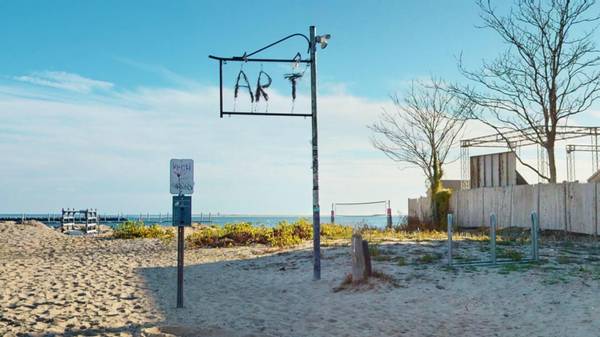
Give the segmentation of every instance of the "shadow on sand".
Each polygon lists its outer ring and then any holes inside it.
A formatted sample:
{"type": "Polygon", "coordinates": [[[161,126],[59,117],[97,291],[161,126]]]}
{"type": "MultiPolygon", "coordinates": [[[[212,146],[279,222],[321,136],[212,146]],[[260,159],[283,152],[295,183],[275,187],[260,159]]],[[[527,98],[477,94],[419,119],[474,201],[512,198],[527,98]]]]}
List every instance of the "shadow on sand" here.
{"type": "MultiPolygon", "coordinates": [[[[290,321],[290,317],[310,317],[310,308],[292,308],[287,305],[311,297],[317,305],[339,280],[333,280],[333,272],[324,273],[323,278],[331,281],[312,281],[312,255],[309,249],[303,249],[258,256],[254,258],[192,264],[188,263],[184,268],[184,308],[176,309],[176,266],[137,269],[138,273],[142,276],[157,309],[163,313],[165,319],[160,326],[145,330],[147,336],[160,336],[166,333],[177,336],[251,337],[275,336],[280,335],[282,330],[293,332],[304,327],[290,321]]],[[[340,254],[349,254],[348,248],[343,252],[336,248],[324,248],[323,253],[323,264],[327,266],[327,259],[331,259],[340,254]]],[[[199,252],[186,251],[187,254],[199,252]]]]}

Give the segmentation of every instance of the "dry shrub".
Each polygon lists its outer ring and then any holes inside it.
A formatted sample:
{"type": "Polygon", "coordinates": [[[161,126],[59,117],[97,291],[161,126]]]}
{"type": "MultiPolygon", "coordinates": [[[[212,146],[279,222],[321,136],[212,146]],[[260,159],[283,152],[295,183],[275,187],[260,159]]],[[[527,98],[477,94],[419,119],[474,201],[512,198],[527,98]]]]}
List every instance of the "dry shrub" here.
{"type": "Polygon", "coordinates": [[[401,286],[396,279],[392,276],[380,271],[373,271],[370,277],[366,279],[357,282],[353,281],[352,274],[347,274],[342,281],[339,286],[333,288],[333,292],[337,292],[349,290],[354,291],[366,290],[375,289],[376,283],[372,282],[373,279],[378,281],[384,284],[390,285],[396,288],[401,286]]]}

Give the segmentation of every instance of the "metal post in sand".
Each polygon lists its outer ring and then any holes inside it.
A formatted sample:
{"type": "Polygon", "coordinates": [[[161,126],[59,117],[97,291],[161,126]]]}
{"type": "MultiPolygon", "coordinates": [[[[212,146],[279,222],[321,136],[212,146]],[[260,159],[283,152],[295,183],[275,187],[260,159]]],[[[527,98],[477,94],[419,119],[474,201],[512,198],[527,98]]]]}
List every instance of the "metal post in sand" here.
{"type": "Polygon", "coordinates": [[[447,222],[448,242],[447,252],[448,254],[448,266],[452,266],[452,242],[453,222],[453,214],[448,214],[447,217],[447,222]]]}
{"type": "Polygon", "coordinates": [[[532,258],[534,261],[538,261],[539,259],[538,243],[539,237],[538,238],[539,228],[539,224],[538,217],[536,212],[532,212],[531,215],[531,236],[532,254],[532,258]]]}
{"type": "Polygon", "coordinates": [[[491,213],[490,218],[490,240],[491,256],[491,260],[492,264],[496,264],[496,215],[491,213]]]}

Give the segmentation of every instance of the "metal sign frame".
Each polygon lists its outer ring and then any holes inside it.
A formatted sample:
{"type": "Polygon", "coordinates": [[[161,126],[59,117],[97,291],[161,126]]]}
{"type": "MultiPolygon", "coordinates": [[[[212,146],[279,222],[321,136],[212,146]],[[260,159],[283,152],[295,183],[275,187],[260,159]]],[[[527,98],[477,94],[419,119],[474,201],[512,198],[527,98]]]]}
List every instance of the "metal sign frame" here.
{"type": "MultiPolygon", "coordinates": [[[[228,58],[209,55],[209,58],[214,59],[219,61],[219,96],[220,116],[222,119],[224,115],[244,115],[267,116],[305,117],[311,117],[313,113],[300,113],[268,112],[258,112],[236,111],[230,111],[224,110],[223,97],[223,64],[229,62],[258,62],[297,63],[312,64],[311,60],[278,59],[262,59],[243,57],[232,57],[228,58]]],[[[290,36],[295,36],[295,34],[290,36]]]]}
{"type": "Polygon", "coordinates": [[[321,280],[320,236],[320,216],[319,195],[318,172],[318,137],[317,114],[317,86],[316,47],[318,43],[325,48],[330,37],[329,33],[318,37],[315,26],[309,26],[309,36],[299,33],[292,34],[270,44],[251,53],[245,53],[241,56],[228,58],[209,55],[209,58],[219,61],[220,103],[220,118],[224,115],[276,116],[299,117],[311,117],[312,143],[312,169],[313,177],[312,200],[313,207],[312,211],[313,217],[313,280],[321,280]],[[223,111],[223,74],[222,69],[223,63],[228,61],[241,62],[262,62],[289,63],[293,62],[308,63],[310,67],[311,99],[311,113],[271,113],[223,111]],[[308,51],[310,55],[310,60],[286,59],[273,59],[267,58],[263,59],[251,58],[250,57],[293,37],[301,37],[305,39],[308,45],[308,51]]]}

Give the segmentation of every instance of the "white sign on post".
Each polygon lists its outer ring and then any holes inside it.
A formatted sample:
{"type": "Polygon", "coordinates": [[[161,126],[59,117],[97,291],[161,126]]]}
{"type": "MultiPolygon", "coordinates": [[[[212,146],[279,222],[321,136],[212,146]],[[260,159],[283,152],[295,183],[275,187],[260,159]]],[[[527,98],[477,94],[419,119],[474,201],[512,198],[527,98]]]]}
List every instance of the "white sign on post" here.
{"type": "Polygon", "coordinates": [[[178,195],[181,194],[193,194],[194,180],[193,174],[194,172],[194,165],[192,159],[171,159],[170,164],[170,193],[178,195]]]}

